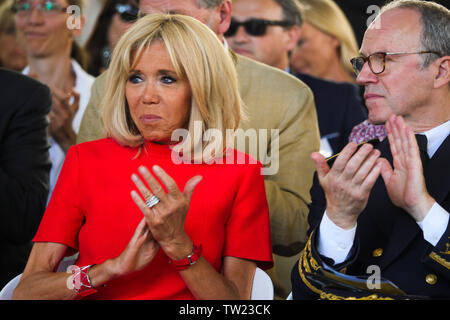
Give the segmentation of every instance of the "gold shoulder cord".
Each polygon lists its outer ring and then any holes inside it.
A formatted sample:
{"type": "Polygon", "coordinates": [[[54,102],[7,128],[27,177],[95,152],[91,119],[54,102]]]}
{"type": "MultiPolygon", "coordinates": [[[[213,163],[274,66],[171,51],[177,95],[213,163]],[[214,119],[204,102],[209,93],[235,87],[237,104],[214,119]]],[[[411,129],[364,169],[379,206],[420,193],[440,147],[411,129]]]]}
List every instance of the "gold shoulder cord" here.
{"type": "Polygon", "coordinates": [[[311,249],[311,239],[314,233],[312,232],[304,249],[299,261],[299,274],[303,282],[309,289],[315,293],[320,295],[320,299],[327,300],[393,300],[392,298],[386,297],[379,297],[378,295],[374,294],[367,296],[358,298],[356,297],[345,297],[336,295],[331,293],[327,293],[313,286],[306,278],[302,270],[302,265],[309,274],[311,271],[311,267],[316,271],[321,268],[317,262],[312,256],[311,249]],[[308,256],[309,258],[309,265],[308,262],[308,256]]]}
{"type": "Polygon", "coordinates": [[[450,270],[450,262],[444,259],[434,252],[431,252],[429,256],[430,256],[431,260],[432,259],[446,268],[450,270]]]}

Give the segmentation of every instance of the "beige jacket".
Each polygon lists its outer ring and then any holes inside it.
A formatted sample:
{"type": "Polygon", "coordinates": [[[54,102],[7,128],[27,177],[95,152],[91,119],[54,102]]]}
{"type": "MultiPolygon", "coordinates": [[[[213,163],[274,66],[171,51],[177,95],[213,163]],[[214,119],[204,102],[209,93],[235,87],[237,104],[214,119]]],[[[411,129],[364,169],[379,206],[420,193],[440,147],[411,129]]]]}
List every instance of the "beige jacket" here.
{"type": "MultiPolygon", "coordinates": [[[[266,168],[278,169],[276,174],[265,176],[266,191],[270,214],[272,243],[274,253],[285,256],[291,256],[297,253],[303,248],[306,238],[308,209],[307,205],[310,201],[309,191],[312,184],[313,173],[315,169],[314,164],[310,157],[311,153],[319,150],[320,140],[316,111],[312,92],[304,83],[284,72],[238,55],[234,55],[238,75],[241,96],[246,106],[248,121],[240,126],[244,131],[250,128],[257,129],[267,129],[268,143],[259,144],[259,154],[254,153],[246,144],[244,152],[248,153],[263,163],[266,168]],[[267,165],[259,155],[266,154],[273,158],[267,165]],[[278,129],[279,135],[278,139],[271,139],[271,129],[278,129]],[[279,157],[275,157],[272,147],[276,148],[278,143],[279,157]]],[[[84,114],[77,140],[80,143],[105,137],[105,131],[101,120],[100,101],[105,92],[106,78],[106,73],[97,78],[92,88],[91,99],[84,114]]]]}

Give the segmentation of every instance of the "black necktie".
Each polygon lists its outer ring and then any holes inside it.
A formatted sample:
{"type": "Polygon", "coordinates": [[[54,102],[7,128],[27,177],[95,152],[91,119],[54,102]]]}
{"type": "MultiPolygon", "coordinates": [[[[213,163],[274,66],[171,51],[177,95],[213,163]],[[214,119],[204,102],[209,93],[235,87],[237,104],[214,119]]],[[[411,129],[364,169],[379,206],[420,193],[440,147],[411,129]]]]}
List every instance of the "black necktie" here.
{"type": "Polygon", "coordinates": [[[428,162],[429,158],[427,150],[427,138],[425,135],[419,134],[415,134],[415,135],[420,152],[421,162],[422,160],[422,166],[425,167],[428,162]]]}

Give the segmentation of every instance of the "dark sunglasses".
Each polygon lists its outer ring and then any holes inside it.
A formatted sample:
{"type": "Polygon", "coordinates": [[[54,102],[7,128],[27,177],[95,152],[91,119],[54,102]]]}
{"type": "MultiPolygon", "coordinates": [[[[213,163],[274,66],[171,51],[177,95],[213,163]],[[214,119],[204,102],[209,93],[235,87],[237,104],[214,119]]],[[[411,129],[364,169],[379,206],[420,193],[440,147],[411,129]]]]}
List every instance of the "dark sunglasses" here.
{"type": "Polygon", "coordinates": [[[126,22],[133,22],[137,20],[138,16],[139,9],[135,6],[130,4],[118,4],[115,6],[115,10],[119,15],[122,20],[126,22]]]}
{"type": "Polygon", "coordinates": [[[283,21],[275,21],[260,19],[251,19],[241,22],[231,19],[231,23],[229,28],[225,34],[226,37],[230,37],[235,35],[240,26],[243,26],[247,34],[254,36],[263,36],[266,32],[268,26],[274,26],[289,27],[295,24],[293,22],[283,21]]]}

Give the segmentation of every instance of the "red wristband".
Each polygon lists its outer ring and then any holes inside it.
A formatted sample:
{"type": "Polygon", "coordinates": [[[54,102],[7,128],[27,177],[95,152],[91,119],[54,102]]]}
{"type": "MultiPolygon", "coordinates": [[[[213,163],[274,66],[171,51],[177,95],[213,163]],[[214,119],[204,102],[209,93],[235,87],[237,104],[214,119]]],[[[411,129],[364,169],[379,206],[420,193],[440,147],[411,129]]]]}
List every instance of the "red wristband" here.
{"type": "Polygon", "coordinates": [[[174,268],[178,271],[184,270],[188,268],[196,263],[200,257],[202,252],[202,246],[200,245],[198,246],[194,245],[193,250],[193,252],[185,258],[180,260],[170,260],[169,263],[171,263],[174,268]]]}

